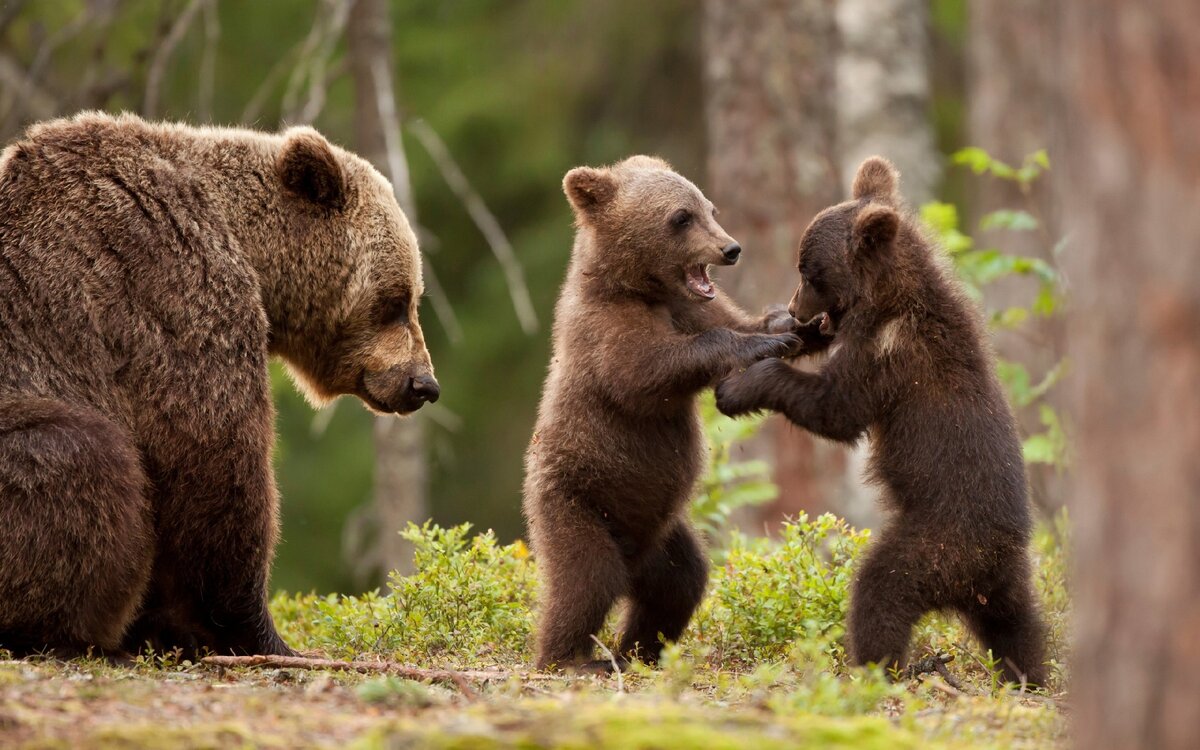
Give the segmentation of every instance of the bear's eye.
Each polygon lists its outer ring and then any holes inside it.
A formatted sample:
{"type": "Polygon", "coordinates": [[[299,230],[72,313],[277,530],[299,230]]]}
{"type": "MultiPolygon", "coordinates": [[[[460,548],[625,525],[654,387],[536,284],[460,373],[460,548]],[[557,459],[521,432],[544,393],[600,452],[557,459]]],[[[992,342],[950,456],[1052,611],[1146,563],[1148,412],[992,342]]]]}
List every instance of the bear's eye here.
{"type": "Polygon", "coordinates": [[[690,226],[693,220],[693,215],[688,209],[679,209],[672,214],[670,221],[673,226],[681,229],[690,226]]]}
{"type": "Polygon", "coordinates": [[[406,295],[399,297],[387,298],[379,301],[376,311],[376,319],[378,324],[383,327],[408,324],[409,318],[410,297],[406,295]]]}

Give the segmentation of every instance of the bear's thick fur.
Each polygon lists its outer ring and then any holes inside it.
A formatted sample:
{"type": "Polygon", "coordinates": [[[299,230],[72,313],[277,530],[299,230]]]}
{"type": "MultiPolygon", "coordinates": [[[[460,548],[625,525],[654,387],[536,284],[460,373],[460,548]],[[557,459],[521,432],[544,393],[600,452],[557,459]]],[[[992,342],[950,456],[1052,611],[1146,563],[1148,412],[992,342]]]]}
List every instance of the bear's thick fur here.
{"type": "Polygon", "coordinates": [[[868,434],[872,452],[869,474],[882,485],[893,516],[860,564],[853,584],[848,632],[849,654],[857,664],[904,665],[913,624],[928,610],[956,610],[1000,663],[1008,679],[1044,684],[1044,628],[1032,582],[1028,546],[1032,523],[1020,443],[1013,414],[998,380],[981,317],[913,220],[902,214],[895,169],[876,156],[862,163],[853,185],[852,200],[822,211],[805,231],[799,254],[800,285],[789,309],[801,321],[824,315],[835,332],[831,357],[817,374],[798,371],[779,361],[760,362],[718,385],[717,406],[729,416],[767,408],[779,411],[797,425],[825,437],[851,444],[868,434]]]}
{"type": "Polygon", "coordinates": [[[90,648],[115,653],[143,646],[267,654],[288,653],[266,609],[267,582],[276,536],[277,497],[272,473],[273,415],[267,361],[281,355],[314,403],[353,393],[378,412],[411,412],[438,394],[416,313],[422,286],[416,240],[385,179],[366,162],[330,144],[312,128],[295,128],[281,134],[144,122],[136,117],[87,113],[34,126],[0,156],[0,570],[0,648],[71,653],[90,648]]]}
{"type": "Polygon", "coordinates": [[[707,274],[707,265],[735,263],[741,249],[716,221],[714,207],[695,186],[658,159],[637,155],[608,168],[579,167],[566,174],[563,187],[576,215],[577,235],[568,272],[555,313],[552,359],[527,460],[524,507],[542,580],[537,666],[577,666],[592,655],[592,637],[619,596],[630,599],[619,649],[622,659],[635,655],[652,663],[661,652],[660,634],[669,641],[681,635],[704,591],[708,563],[687,518],[687,503],[703,464],[703,440],[695,395],[732,369],[799,349],[796,322],[782,310],[759,319],[750,319],[714,286],[707,274]]]}

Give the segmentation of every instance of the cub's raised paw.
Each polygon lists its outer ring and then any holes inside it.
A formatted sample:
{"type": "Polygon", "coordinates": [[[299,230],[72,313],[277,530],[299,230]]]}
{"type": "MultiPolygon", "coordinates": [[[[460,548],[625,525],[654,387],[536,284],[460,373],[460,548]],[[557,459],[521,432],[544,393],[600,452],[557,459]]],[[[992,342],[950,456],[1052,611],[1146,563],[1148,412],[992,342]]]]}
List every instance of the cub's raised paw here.
{"type": "Polygon", "coordinates": [[[803,347],[803,342],[800,337],[792,333],[783,333],[781,334],[759,334],[751,336],[742,348],[740,360],[746,365],[765,359],[783,357],[798,351],[803,347]]]}
{"type": "Polygon", "coordinates": [[[731,375],[718,385],[715,392],[717,408],[726,416],[739,416],[768,407],[771,384],[780,370],[790,371],[790,366],[778,359],[765,359],[753,365],[743,372],[731,375]]]}
{"type": "Polygon", "coordinates": [[[834,332],[835,328],[830,314],[822,312],[805,323],[798,324],[793,331],[802,341],[803,353],[814,353],[828,348],[835,339],[834,332]]]}

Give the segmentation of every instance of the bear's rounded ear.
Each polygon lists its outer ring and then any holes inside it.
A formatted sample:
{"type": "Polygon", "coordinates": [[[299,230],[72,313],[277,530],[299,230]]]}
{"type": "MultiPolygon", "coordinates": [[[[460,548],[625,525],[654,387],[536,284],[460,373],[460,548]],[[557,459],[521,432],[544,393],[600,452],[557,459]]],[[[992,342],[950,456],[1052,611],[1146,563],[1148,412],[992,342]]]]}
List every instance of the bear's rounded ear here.
{"type": "Polygon", "coordinates": [[[873,156],[866,159],[859,167],[853,182],[852,195],[853,199],[861,199],[865,198],[882,202],[892,206],[897,204],[897,198],[898,172],[888,160],[879,156],[873,156]]]}
{"type": "Polygon", "coordinates": [[[872,203],[858,213],[854,220],[851,235],[853,253],[871,253],[876,252],[890,245],[899,232],[900,217],[896,210],[889,206],[872,203]]]}
{"type": "Polygon", "coordinates": [[[597,169],[590,167],[576,167],[566,174],[563,184],[564,191],[573,207],[581,214],[590,215],[613,200],[616,194],[616,183],[608,169],[597,169]]]}
{"type": "Polygon", "coordinates": [[[286,133],[284,143],[276,164],[277,171],[285,188],[300,197],[313,203],[327,208],[340,209],[345,206],[347,189],[344,170],[328,141],[316,131],[310,128],[293,128],[286,133]]]}

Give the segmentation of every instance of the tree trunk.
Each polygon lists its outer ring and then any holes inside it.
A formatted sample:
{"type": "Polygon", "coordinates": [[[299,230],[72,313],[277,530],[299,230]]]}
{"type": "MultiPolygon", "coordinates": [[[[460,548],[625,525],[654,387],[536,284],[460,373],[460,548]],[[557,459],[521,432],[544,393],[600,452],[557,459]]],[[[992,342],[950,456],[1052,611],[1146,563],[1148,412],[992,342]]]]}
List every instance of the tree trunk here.
{"type": "MultiPolygon", "coordinates": [[[[1025,156],[1058,141],[1053,113],[1055,77],[1060,71],[1047,63],[1059,46],[1056,5],[1039,0],[975,0],[969,5],[968,84],[968,135],[970,142],[1009,164],[1019,165],[1025,156]]],[[[1011,181],[982,178],[971,181],[971,229],[984,214],[1001,209],[1025,209],[1036,214],[1042,225],[1036,232],[982,231],[975,233],[979,247],[999,247],[1002,251],[1053,261],[1052,250],[1062,235],[1061,219],[1049,180],[1038,181],[1026,195],[1011,181]]],[[[998,332],[996,339],[997,352],[1003,357],[1027,365],[1035,383],[1062,359],[1065,349],[1065,325],[1061,319],[1032,318],[1019,332],[998,332]]],[[[1038,291],[1038,281],[1032,277],[1012,276],[989,286],[986,299],[990,308],[1027,307],[1038,291]]],[[[1062,505],[1063,479],[1052,467],[1033,467],[1030,478],[1033,498],[1042,508],[1055,509],[1062,505]]],[[[1041,431],[1037,409],[1031,407],[1018,414],[1023,427],[1029,431],[1041,431]]],[[[1058,407],[1057,396],[1050,400],[1058,407]]]]}
{"type": "MultiPolygon", "coordinates": [[[[841,189],[839,200],[847,197],[857,168],[865,158],[878,154],[890,159],[902,173],[901,188],[908,203],[915,208],[933,197],[941,171],[930,110],[928,0],[838,0],[836,17],[839,45],[836,74],[841,189]]],[[[862,481],[870,448],[863,442],[849,454],[844,494],[834,507],[843,516],[858,526],[875,527],[880,521],[878,490],[862,481]]]]}
{"type": "Polygon", "coordinates": [[[1054,67],[1062,76],[1063,137],[1056,190],[1072,240],[1067,252],[1073,295],[1069,334],[1076,378],[1073,390],[1078,448],[1072,495],[1075,522],[1076,642],[1072,663],[1075,746],[1082,748],[1200,748],[1200,431],[1200,122],[1200,5],[1193,0],[1126,3],[1119,0],[1063,0],[1062,43],[1054,67]]]}
{"type": "MultiPolygon", "coordinates": [[[[417,221],[407,170],[395,168],[396,161],[402,154],[389,153],[389,139],[398,142],[400,134],[386,132],[396,124],[388,122],[389,114],[381,104],[381,91],[388,97],[393,96],[391,23],[385,0],[354,0],[347,23],[348,58],[355,89],[355,135],[358,152],[391,178],[395,192],[411,224],[417,221]],[[386,82],[376,79],[382,73],[387,74],[386,82]]],[[[410,521],[420,523],[428,518],[427,495],[428,482],[422,423],[419,417],[401,418],[382,416],[375,419],[375,472],[372,520],[378,534],[373,563],[382,574],[392,570],[410,571],[412,566],[412,547],[398,534],[410,521]]]]}
{"type": "MultiPolygon", "coordinates": [[[[796,254],[801,233],[816,212],[840,199],[836,143],[835,72],[836,35],[833,0],[706,0],[704,7],[706,112],[709,134],[709,193],[722,212],[721,223],[747,250],[727,286],[750,309],[787,301],[795,289],[796,254]]],[[[782,513],[836,509],[845,474],[845,450],[817,440],[778,417],[770,420],[758,445],[747,448],[753,452],[775,452],[775,478],[781,498],[763,512],[764,520],[776,521],[782,513]]]]}
{"type": "Polygon", "coordinates": [[[883,155],[895,164],[902,176],[901,186],[905,199],[915,207],[933,198],[941,172],[941,156],[936,147],[930,109],[928,6],[927,0],[839,0],[837,7],[837,26],[840,42],[837,64],[838,130],[843,196],[847,196],[858,166],[868,155],[883,155]]]}

